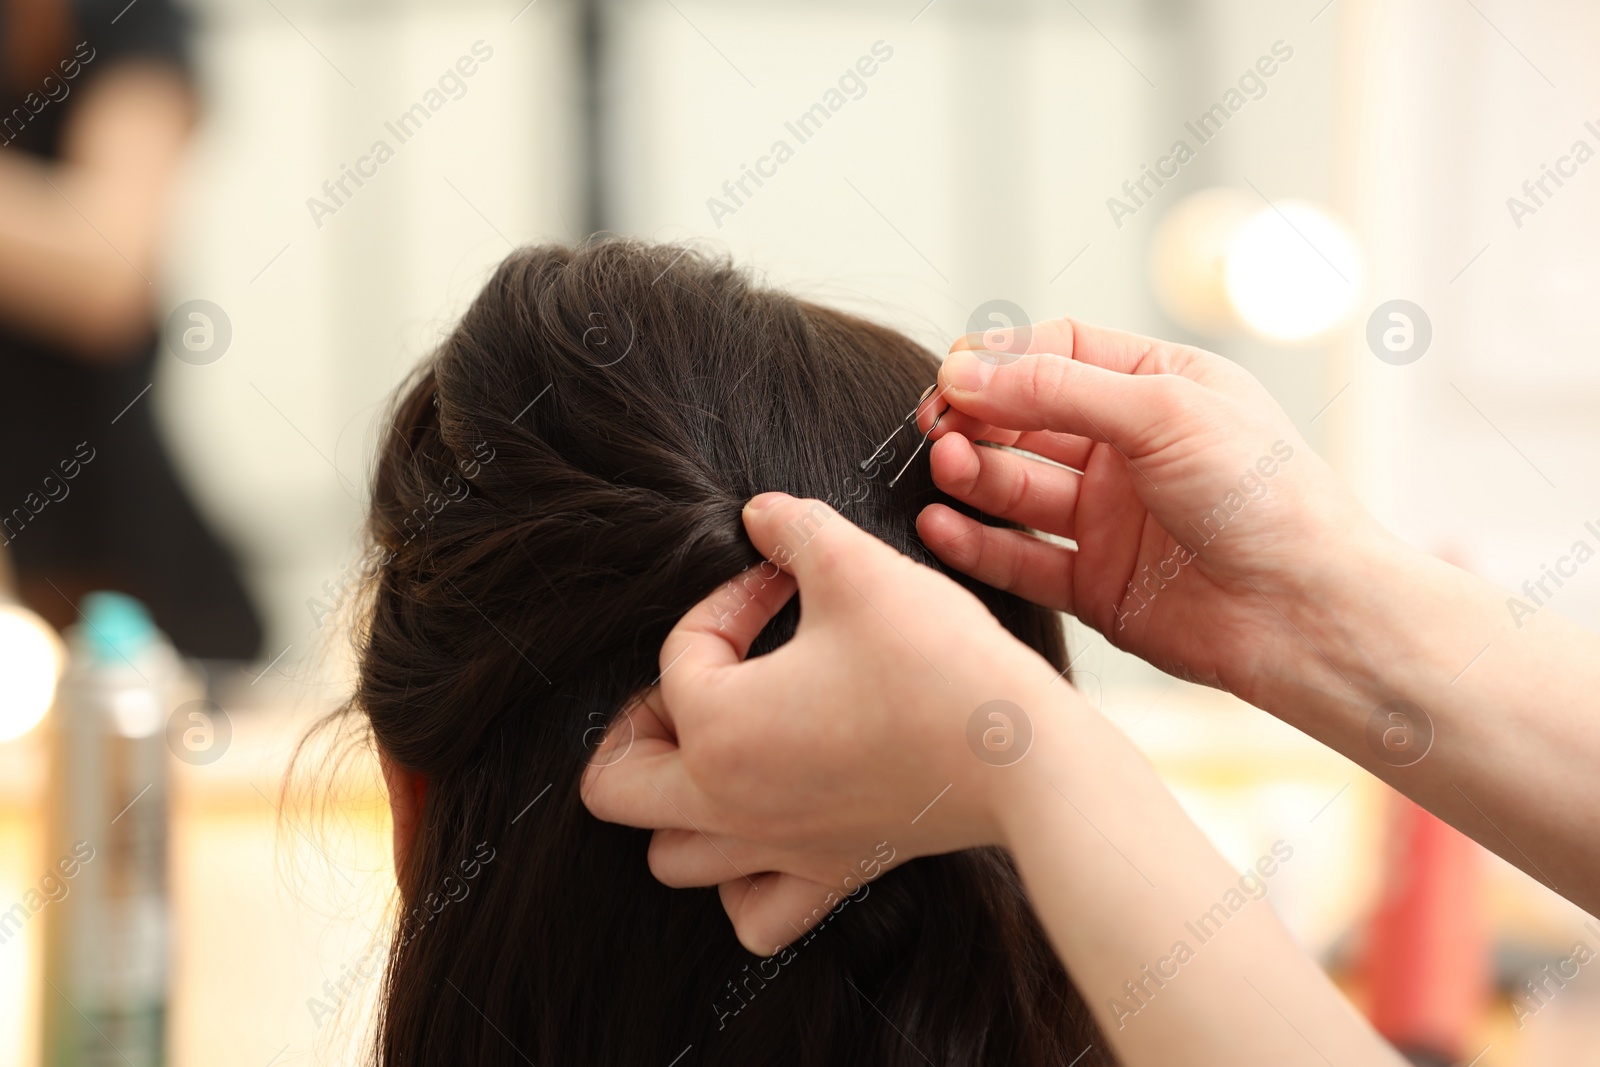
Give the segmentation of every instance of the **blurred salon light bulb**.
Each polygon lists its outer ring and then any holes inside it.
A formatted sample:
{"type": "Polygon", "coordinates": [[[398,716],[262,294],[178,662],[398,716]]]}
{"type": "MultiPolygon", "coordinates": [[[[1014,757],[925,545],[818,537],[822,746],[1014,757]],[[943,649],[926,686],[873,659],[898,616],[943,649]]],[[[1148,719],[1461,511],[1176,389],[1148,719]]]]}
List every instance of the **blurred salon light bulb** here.
{"type": "Polygon", "coordinates": [[[1309,339],[1330,330],[1344,320],[1355,304],[1362,280],[1361,256],[1353,238],[1336,220],[1310,204],[1288,201],[1263,208],[1242,224],[1230,239],[1226,256],[1225,283],[1228,299],[1241,322],[1251,331],[1271,341],[1295,341],[1309,339]]]}
{"type": "Polygon", "coordinates": [[[1238,332],[1240,324],[1226,289],[1227,254],[1233,237],[1261,204],[1259,198],[1227,186],[1202,190],[1177,202],[1160,221],[1152,237],[1149,267],[1154,294],[1164,310],[1180,325],[1207,336],[1224,337],[1238,332]]]}
{"type": "Polygon", "coordinates": [[[52,628],[37,615],[18,604],[0,602],[0,741],[10,740],[26,733],[41,721],[50,707],[65,660],[63,644],[52,628]]]}
{"type": "Polygon", "coordinates": [[[1314,205],[1292,200],[1266,206],[1259,195],[1225,186],[1198,191],[1176,203],[1155,228],[1150,251],[1150,272],[1153,292],[1163,309],[1179,324],[1210,337],[1224,338],[1246,332],[1276,342],[1292,342],[1312,339],[1341,324],[1353,308],[1364,280],[1359,246],[1342,225],[1314,205]]]}

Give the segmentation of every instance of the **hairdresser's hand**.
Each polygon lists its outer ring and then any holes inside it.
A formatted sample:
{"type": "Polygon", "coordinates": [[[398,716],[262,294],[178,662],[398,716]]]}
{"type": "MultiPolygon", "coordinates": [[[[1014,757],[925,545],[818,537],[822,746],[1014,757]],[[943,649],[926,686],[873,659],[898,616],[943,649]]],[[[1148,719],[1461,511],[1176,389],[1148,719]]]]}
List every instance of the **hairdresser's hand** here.
{"type": "Polygon", "coordinates": [[[767,493],[747,505],[743,518],[754,545],[772,562],[747,571],[684,616],[662,647],[660,684],[613,726],[583,781],[584,802],[599,818],[658,830],[649,855],[653,873],[669,886],[722,886],[722,898],[743,945],[765,955],[794,940],[844,896],[895,864],[918,856],[1001,842],[1000,814],[1014,785],[1034,775],[1073,711],[1092,712],[1044,659],[1006,632],[981,602],[953,581],[869,536],[821,502],[767,493]],[[797,636],[772,653],[745,660],[751,641],[797,588],[803,599],[797,636]],[[1029,731],[1027,757],[1007,764],[1004,748],[1029,731]],[[999,699],[1024,710],[999,719],[979,707],[999,699]]]}
{"type": "MultiPolygon", "coordinates": [[[[652,872],[669,886],[717,886],[741,943],[760,955],[778,954],[884,870],[913,857],[978,845],[1001,844],[1011,852],[1039,921],[1080,989],[1119,991],[1087,999],[1119,1063],[1130,1065],[1266,1064],[1312,1067],[1328,1062],[1395,1065],[1400,1061],[1350,1008],[1267,907],[1241,912],[1176,982],[1172,959],[1151,956],[1223,894],[1266,885],[1252,869],[1248,883],[1219,856],[1130,742],[959,585],[885,546],[818,502],[766,494],[745,510],[745,524],[757,548],[784,569],[750,570],[685,615],[662,647],[662,681],[609,730],[580,786],[586,806],[600,818],[656,829],[649,856],[652,872]],[[746,659],[750,642],[797,588],[803,604],[797,636],[770,654],[746,659]],[[1032,730],[1026,752],[986,746],[981,735],[1006,725],[973,712],[996,698],[1020,704],[1011,724],[1032,730]],[[1165,977],[1159,999],[1120,1001],[1122,987],[1151,974],[1151,961],[1165,977]]],[[[884,907],[869,898],[854,908],[884,907]]]]}
{"type": "MultiPolygon", "coordinates": [[[[1290,621],[1317,607],[1331,586],[1358,586],[1362,559],[1394,545],[1299,434],[1269,393],[1244,369],[1210,352],[1062,320],[1033,325],[1027,355],[1020,357],[985,350],[983,334],[958,340],[940,372],[941,395],[952,406],[935,432],[930,464],[939,488],[991,515],[1077,542],[1076,551],[1015,530],[983,525],[938,504],[924,510],[917,525],[924,542],[946,563],[993,585],[1074,615],[1126,649],[1181,677],[1227,688],[1251,700],[1253,686],[1265,673],[1290,674],[1306,650],[1290,621]],[[1013,447],[1053,463],[999,448],[973,447],[978,440],[1013,447]]],[[[925,427],[937,406],[929,403],[920,414],[925,427]]]]}
{"type": "Polygon", "coordinates": [[[1544,580],[1528,582],[1518,598],[1403,543],[1378,527],[1297,433],[1283,411],[1248,373],[1215,354],[1062,320],[1033,326],[1028,350],[1035,354],[1001,364],[976,335],[958,342],[939,375],[953,409],[941,422],[930,460],[937,485],[982,511],[1076,541],[1075,552],[1022,532],[983,526],[936,504],[919,516],[921,537],[944,561],[978,578],[1078,616],[1119,645],[1176,674],[1224,687],[1343,753],[1448,822],[1586,909],[1600,909],[1600,853],[1591,847],[1600,814],[1600,787],[1592,770],[1600,758],[1600,638],[1543,609],[1544,580]],[[974,448],[972,441],[991,441],[1055,460],[1073,471],[998,448],[974,448]]]}

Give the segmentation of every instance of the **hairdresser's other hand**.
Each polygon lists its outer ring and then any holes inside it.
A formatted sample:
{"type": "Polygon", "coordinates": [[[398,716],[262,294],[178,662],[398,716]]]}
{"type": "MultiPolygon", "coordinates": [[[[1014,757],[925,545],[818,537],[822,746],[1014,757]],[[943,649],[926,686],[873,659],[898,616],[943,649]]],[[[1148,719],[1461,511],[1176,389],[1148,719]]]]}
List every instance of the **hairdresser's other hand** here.
{"type": "Polygon", "coordinates": [[[980,601],[952,580],[900,554],[818,501],[765,493],[748,504],[743,517],[752,541],[769,561],[723,587],[684,617],[662,646],[662,681],[610,729],[583,780],[583,801],[600,819],[657,829],[649,857],[653,874],[672,887],[717,885],[743,945],[766,955],[793,941],[843,897],[894,865],[917,856],[998,843],[1005,794],[1037,767],[1064,728],[1062,711],[1089,710],[1046,660],[1007,633],[980,601]],[[796,636],[774,652],[746,660],[750,643],[797,588],[804,605],[796,636]],[[1008,764],[992,754],[1029,731],[1030,758],[1008,764]],[[1004,700],[1023,711],[995,718],[979,708],[1004,700]]]}
{"type": "MultiPolygon", "coordinates": [[[[1292,663],[1304,653],[1291,621],[1315,607],[1330,587],[1358,587],[1363,556],[1394,544],[1302,438],[1266,389],[1243,368],[1213,353],[1061,319],[1031,326],[1025,356],[986,350],[982,334],[957,340],[939,373],[942,396],[952,406],[935,431],[929,462],[938,487],[986,513],[1077,542],[1074,550],[1023,532],[980,524],[940,504],[926,508],[917,523],[924,542],[946,563],[983,581],[1077,616],[1118,645],[1179,676],[1228,689],[1248,699],[1263,676],[1293,674],[1292,663]],[[973,442],[1010,446],[1032,456],[973,442]]],[[[935,404],[918,413],[928,426],[935,404]]]]}

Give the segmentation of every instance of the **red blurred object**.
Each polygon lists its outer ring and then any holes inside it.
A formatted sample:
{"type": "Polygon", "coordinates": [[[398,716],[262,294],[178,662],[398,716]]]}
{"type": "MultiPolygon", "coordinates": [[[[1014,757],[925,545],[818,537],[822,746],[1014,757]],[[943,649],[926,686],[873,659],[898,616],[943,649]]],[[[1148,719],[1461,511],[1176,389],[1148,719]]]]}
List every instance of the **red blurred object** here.
{"type": "Polygon", "coordinates": [[[1368,998],[1367,1013],[1375,1028],[1402,1053],[1454,1063],[1464,1055],[1490,995],[1490,962],[1479,848],[1475,843],[1405,798],[1394,795],[1391,841],[1380,902],[1370,919],[1357,971],[1368,998]]]}

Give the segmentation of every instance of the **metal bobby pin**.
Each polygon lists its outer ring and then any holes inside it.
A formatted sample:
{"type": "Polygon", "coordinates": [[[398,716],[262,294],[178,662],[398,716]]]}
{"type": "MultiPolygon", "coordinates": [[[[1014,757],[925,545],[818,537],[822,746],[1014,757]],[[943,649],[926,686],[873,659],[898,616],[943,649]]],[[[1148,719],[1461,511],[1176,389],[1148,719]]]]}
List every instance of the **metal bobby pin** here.
{"type": "MultiPolygon", "coordinates": [[[[868,469],[882,452],[887,449],[893,440],[908,424],[914,426],[917,414],[937,387],[936,382],[925,389],[914,407],[866,460],[862,461],[859,466],[864,471],[868,469]]],[[[948,405],[944,410],[939,412],[910,455],[897,473],[888,483],[889,488],[894,487],[926,444],[931,434],[942,419],[944,413],[949,410],[948,405]]]]}

